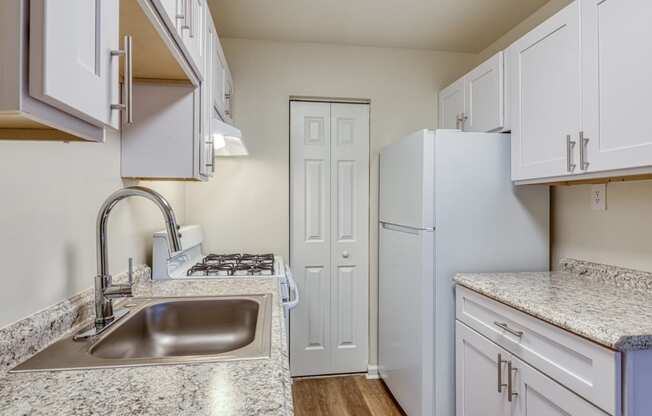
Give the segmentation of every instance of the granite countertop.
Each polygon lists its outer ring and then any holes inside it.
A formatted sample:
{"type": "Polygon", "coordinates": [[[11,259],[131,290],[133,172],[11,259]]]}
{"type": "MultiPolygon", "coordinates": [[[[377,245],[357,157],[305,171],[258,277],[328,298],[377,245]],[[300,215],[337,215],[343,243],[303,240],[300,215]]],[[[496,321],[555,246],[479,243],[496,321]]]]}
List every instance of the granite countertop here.
{"type": "Polygon", "coordinates": [[[456,283],[493,299],[614,350],[623,351],[652,349],[652,276],[648,273],[568,259],[562,262],[562,272],[521,273],[459,273],[454,279],[456,283]]]}
{"type": "MultiPolygon", "coordinates": [[[[5,415],[218,415],[292,415],[291,382],[282,308],[278,299],[278,285],[277,278],[214,279],[152,282],[148,279],[140,279],[134,287],[135,297],[257,294],[272,293],[274,297],[272,323],[271,357],[264,359],[194,364],[29,373],[0,373],[0,414],[5,415]]],[[[4,329],[5,351],[0,330],[0,353],[7,353],[7,336],[24,337],[25,344],[32,342],[31,336],[37,333],[43,338],[43,333],[51,329],[51,325],[38,331],[24,328],[13,328],[13,334],[4,329]]],[[[9,367],[9,358],[4,357],[4,367],[9,367]]],[[[43,321],[41,316],[31,321],[43,321]]]]}

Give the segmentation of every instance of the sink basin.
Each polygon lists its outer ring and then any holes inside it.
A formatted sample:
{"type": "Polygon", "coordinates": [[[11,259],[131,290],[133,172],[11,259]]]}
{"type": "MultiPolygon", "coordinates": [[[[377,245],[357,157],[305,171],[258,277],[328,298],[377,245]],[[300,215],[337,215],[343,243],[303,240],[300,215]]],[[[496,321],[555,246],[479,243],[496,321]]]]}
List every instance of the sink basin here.
{"type": "Polygon", "coordinates": [[[13,369],[12,372],[47,370],[152,365],[262,358],[269,357],[271,338],[271,295],[252,295],[246,296],[166,298],[147,298],[135,299],[128,302],[129,313],[97,338],[77,342],[70,337],[62,339],[13,369]]]}
{"type": "Polygon", "coordinates": [[[255,338],[259,306],[258,302],[247,299],[206,299],[202,300],[166,301],[145,306],[113,331],[91,347],[90,354],[97,357],[111,359],[172,357],[219,354],[232,351],[250,344],[255,338]]]}

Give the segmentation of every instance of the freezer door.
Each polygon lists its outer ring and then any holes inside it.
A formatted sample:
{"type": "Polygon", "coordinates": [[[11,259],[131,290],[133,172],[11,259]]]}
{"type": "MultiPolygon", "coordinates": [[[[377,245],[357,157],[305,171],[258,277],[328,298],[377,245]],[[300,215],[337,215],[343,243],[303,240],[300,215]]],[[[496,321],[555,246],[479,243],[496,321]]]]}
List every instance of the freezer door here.
{"type": "Polygon", "coordinates": [[[380,156],[380,221],[420,229],[432,229],[434,221],[434,132],[430,130],[420,130],[383,149],[380,156]]]}
{"type": "Polygon", "coordinates": [[[380,238],[379,267],[379,371],[382,378],[405,412],[411,416],[432,415],[434,403],[434,388],[433,384],[434,358],[433,294],[434,232],[395,226],[390,224],[381,224],[379,232],[380,238]]]}

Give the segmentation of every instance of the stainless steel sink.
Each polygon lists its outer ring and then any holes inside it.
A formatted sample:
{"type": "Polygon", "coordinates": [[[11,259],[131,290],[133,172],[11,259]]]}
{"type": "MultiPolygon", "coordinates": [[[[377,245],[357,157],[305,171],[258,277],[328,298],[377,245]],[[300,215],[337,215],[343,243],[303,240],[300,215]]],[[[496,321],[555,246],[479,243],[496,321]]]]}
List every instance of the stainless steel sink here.
{"type": "Polygon", "coordinates": [[[269,357],[271,340],[271,305],[272,298],[270,294],[242,296],[166,298],[148,298],[134,299],[128,302],[129,313],[104,334],[84,341],[76,341],[70,336],[59,341],[13,369],[14,372],[30,371],[173,364],[259,358],[269,357]]]}

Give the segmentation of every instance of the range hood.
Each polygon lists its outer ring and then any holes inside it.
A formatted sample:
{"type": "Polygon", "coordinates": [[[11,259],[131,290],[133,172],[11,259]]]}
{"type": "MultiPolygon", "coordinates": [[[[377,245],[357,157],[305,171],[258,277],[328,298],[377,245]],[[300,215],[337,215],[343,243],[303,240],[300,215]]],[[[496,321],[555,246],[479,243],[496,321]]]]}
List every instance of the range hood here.
{"type": "Polygon", "coordinates": [[[242,139],[242,132],[237,128],[224,122],[218,118],[214,117],[212,121],[212,132],[215,149],[215,157],[221,157],[244,156],[248,155],[248,151],[242,139]]]}

